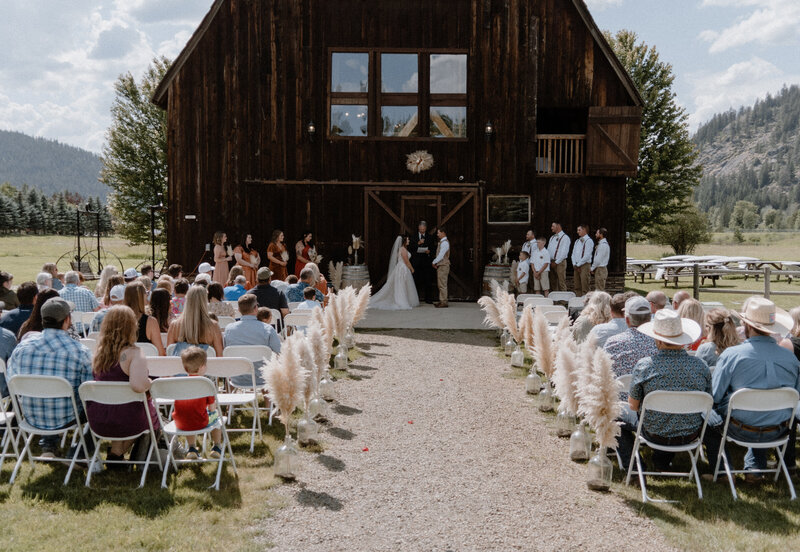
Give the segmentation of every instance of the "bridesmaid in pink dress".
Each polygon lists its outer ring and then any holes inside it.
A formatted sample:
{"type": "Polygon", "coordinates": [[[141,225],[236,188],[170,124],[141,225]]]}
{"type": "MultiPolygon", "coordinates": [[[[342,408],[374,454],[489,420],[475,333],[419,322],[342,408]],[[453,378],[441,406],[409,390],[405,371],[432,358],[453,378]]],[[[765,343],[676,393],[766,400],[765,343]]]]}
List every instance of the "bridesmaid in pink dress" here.
{"type": "Polygon", "coordinates": [[[213,237],[214,247],[213,251],[214,257],[215,267],[213,275],[213,280],[225,286],[228,278],[229,270],[229,262],[233,258],[228,255],[226,246],[227,238],[227,234],[221,231],[217,231],[213,237]]]}

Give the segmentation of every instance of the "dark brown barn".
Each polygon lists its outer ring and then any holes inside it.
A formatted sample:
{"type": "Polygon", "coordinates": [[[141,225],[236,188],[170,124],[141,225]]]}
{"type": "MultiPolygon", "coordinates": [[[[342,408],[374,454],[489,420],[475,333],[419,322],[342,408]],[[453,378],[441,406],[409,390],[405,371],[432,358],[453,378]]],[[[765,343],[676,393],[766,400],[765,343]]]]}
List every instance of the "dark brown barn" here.
{"type": "Polygon", "coordinates": [[[242,231],[252,232],[262,252],[274,227],[284,229],[289,250],[306,227],[315,233],[321,253],[329,259],[344,257],[352,233],[365,236],[365,255],[374,283],[385,277],[392,242],[398,233],[413,230],[419,218],[447,226],[452,247],[451,298],[473,300],[480,294],[482,271],[494,248],[509,238],[519,245],[528,227],[549,237],[550,223],[557,218],[574,238],[577,223],[608,227],[611,246],[610,286],[619,289],[625,265],[625,179],[637,170],[642,99],[581,0],[405,0],[398,2],[367,0],[217,0],[156,91],[153,101],[167,110],[169,162],[169,260],[193,267],[216,229],[226,230],[234,242],[242,231]],[[424,149],[433,156],[434,167],[415,175],[405,166],[408,153],[424,149]]]}

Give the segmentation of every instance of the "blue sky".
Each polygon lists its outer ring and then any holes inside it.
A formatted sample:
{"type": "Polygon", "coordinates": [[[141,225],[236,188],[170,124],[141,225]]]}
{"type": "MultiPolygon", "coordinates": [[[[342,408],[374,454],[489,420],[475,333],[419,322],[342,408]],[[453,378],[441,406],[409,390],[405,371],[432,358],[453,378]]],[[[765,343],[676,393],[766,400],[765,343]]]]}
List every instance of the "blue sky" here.
{"type": "MultiPolygon", "coordinates": [[[[210,6],[212,0],[0,0],[3,9],[0,25],[0,128],[55,139],[97,152],[103,148],[113,94],[113,84],[119,74],[131,71],[138,78],[156,54],[176,57],[210,6]]],[[[800,0],[586,0],[600,28],[615,31],[623,27],[636,31],[643,40],[657,47],[663,59],[674,65],[678,101],[688,110],[692,129],[718,111],[753,103],[754,99],[779,90],[783,84],[800,83],[800,0]]]]}

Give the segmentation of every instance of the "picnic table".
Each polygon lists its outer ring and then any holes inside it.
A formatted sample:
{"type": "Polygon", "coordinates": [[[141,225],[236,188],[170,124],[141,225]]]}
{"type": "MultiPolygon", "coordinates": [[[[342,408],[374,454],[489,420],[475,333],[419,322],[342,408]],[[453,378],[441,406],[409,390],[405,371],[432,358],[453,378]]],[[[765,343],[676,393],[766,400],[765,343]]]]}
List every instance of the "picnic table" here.
{"type": "Polygon", "coordinates": [[[701,273],[702,286],[706,279],[711,279],[715,288],[717,280],[729,269],[725,266],[717,261],[707,261],[705,262],[672,262],[662,263],[655,265],[656,271],[655,279],[664,279],[665,288],[669,285],[670,279],[678,288],[678,282],[680,277],[688,272],[693,275],[694,266],[707,269],[715,269],[713,273],[701,273]]]}
{"type": "Polygon", "coordinates": [[[638,276],[641,276],[641,282],[644,283],[645,274],[649,273],[652,277],[654,272],[652,268],[663,261],[646,259],[642,260],[629,258],[627,261],[627,272],[631,273],[634,277],[634,282],[638,276]]]}
{"type": "MultiPolygon", "coordinates": [[[[770,260],[758,260],[744,262],[748,270],[762,270],[763,268],[768,266],[778,271],[793,270],[793,269],[797,270],[800,266],[800,262],[796,261],[770,260]]],[[[791,283],[793,276],[791,275],[787,275],[787,279],[791,283]]],[[[777,274],[777,279],[779,282],[781,274],[777,274]]],[[[755,278],[757,282],[760,275],[755,275],[755,278]]],[[[748,276],[745,274],[745,281],[748,276]]]]}

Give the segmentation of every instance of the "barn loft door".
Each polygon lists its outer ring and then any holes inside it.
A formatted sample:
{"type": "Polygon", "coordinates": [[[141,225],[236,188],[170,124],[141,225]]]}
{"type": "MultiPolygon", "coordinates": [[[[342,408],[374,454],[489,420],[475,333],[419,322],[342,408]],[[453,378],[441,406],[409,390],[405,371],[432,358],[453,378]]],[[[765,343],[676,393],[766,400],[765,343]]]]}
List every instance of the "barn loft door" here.
{"type": "Polygon", "coordinates": [[[478,251],[481,228],[479,215],[480,201],[478,188],[418,187],[376,187],[365,189],[365,243],[371,278],[376,289],[384,284],[388,269],[389,254],[397,234],[410,234],[415,231],[419,220],[426,220],[430,227],[446,227],[451,245],[449,295],[452,300],[475,300],[478,296],[479,276],[475,259],[478,251]]]}
{"type": "Polygon", "coordinates": [[[640,107],[626,107],[590,107],[589,111],[586,144],[586,171],[588,176],[635,177],[637,171],[642,111],[640,107]]]}

